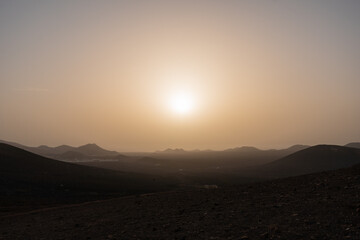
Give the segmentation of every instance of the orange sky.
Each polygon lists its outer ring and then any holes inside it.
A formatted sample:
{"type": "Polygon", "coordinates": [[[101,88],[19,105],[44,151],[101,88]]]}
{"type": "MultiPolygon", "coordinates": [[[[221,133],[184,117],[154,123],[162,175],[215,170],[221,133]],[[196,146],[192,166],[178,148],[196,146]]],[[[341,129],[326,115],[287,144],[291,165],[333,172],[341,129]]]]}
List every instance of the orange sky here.
{"type": "Polygon", "coordinates": [[[218,149],[246,145],[253,145],[261,148],[282,147],[297,143],[307,144],[328,143],[342,144],[360,140],[360,70],[358,66],[360,58],[360,4],[355,1],[228,1],[127,1],[115,3],[111,1],[88,1],[41,3],[34,1],[3,1],[0,5],[0,31],[2,39],[0,44],[0,138],[29,145],[78,145],[95,142],[102,146],[121,151],[149,151],[173,147],[192,149],[218,149]],[[175,108],[188,109],[184,114],[175,108]]]}

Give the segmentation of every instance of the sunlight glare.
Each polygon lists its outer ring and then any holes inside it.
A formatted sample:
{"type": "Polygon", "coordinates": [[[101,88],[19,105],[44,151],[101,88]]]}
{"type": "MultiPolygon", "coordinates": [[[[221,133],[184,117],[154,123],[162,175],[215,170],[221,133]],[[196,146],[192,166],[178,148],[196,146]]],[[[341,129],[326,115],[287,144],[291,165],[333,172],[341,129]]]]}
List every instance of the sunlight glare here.
{"type": "Polygon", "coordinates": [[[195,106],[194,98],[188,93],[183,92],[179,92],[174,94],[169,98],[171,98],[169,104],[170,102],[170,109],[175,113],[179,115],[187,115],[193,111],[195,106]]]}

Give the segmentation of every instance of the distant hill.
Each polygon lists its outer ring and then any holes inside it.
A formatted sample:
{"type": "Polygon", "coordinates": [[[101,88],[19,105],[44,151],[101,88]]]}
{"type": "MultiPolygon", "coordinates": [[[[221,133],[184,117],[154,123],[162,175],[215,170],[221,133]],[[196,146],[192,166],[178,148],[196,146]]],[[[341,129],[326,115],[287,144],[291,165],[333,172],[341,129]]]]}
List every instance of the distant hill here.
{"type": "Polygon", "coordinates": [[[62,145],[52,148],[53,154],[60,154],[65,152],[74,150],[74,147],[67,145],[62,145]]]}
{"type": "Polygon", "coordinates": [[[120,154],[118,153],[119,152],[106,150],[102,148],[95,144],[86,144],[75,149],[74,151],[81,153],[85,155],[94,156],[114,156],[120,154]]]}
{"type": "Polygon", "coordinates": [[[244,146],[242,147],[233,148],[225,150],[225,152],[247,152],[262,151],[254,147],[246,146],[244,146]]]}
{"type": "Polygon", "coordinates": [[[50,156],[59,155],[69,151],[72,151],[76,148],[71,146],[65,145],[63,145],[55,147],[51,147],[44,145],[42,145],[38,147],[28,147],[22,148],[31,152],[45,156],[50,156]]]}
{"type": "MultiPolygon", "coordinates": [[[[224,154],[233,153],[249,153],[270,152],[276,152],[274,151],[284,152],[284,154],[288,153],[292,153],[309,147],[311,147],[307,145],[294,145],[290,147],[285,149],[278,149],[262,150],[255,147],[249,146],[245,146],[226,149],[222,151],[208,150],[200,150],[198,149],[190,151],[185,150],[181,148],[174,148],[176,149],[169,148],[162,151],[157,151],[151,154],[160,155],[169,155],[173,154],[175,155],[179,154],[184,155],[199,154],[226,153],[224,154]]],[[[138,155],[144,155],[144,153],[142,154],[135,154],[138,155]]]]}
{"type": "Polygon", "coordinates": [[[78,165],[59,161],[43,157],[4,143],[0,143],[0,193],[12,194],[21,193],[31,194],[35,193],[48,194],[74,193],[78,194],[82,192],[115,192],[121,194],[128,194],[138,192],[149,192],[167,189],[167,186],[174,183],[150,175],[130,173],[102,169],[78,165]]]}
{"type": "Polygon", "coordinates": [[[283,177],[299,175],[343,168],[349,167],[360,163],[360,150],[352,148],[333,145],[317,145],[294,153],[290,155],[265,165],[260,168],[261,170],[257,173],[277,177],[283,177]]]}
{"type": "Polygon", "coordinates": [[[349,143],[345,145],[346,147],[359,148],[360,150],[360,142],[352,142],[354,143],[349,143]]]}
{"type": "Polygon", "coordinates": [[[169,148],[163,151],[158,151],[155,153],[172,153],[176,154],[181,153],[179,154],[184,153],[185,153],[187,152],[183,149],[181,148],[177,148],[173,149],[169,148]]]}

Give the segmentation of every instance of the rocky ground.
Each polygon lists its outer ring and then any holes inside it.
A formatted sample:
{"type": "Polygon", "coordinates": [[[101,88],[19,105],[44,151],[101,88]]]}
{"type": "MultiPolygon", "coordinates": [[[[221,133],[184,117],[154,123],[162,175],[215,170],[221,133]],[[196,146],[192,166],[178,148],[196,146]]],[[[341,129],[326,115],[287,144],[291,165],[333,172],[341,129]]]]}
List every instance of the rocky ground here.
{"type": "Polygon", "coordinates": [[[277,180],[268,182],[218,189],[170,192],[133,196],[51,208],[25,213],[15,213],[0,217],[0,239],[127,239],[360,239],[360,166],[347,169],[277,180]]]}

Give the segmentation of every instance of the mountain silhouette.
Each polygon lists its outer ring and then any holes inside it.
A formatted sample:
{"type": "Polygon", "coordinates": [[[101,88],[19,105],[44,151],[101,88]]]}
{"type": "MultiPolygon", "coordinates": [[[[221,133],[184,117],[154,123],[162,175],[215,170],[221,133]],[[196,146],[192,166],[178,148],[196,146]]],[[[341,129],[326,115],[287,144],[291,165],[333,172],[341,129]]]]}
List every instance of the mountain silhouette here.
{"type": "Polygon", "coordinates": [[[44,145],[42,145],[38,147],[25,147],[24,149],[35,153],[47,156],[51,156],[64,153],[64,152],[71,151],[72,151],[76,148],[67,145],[63,145],[55,147],[51,147],[44,145]]]}
{"type": "Polygon", "coordinates": [[[62,145],[55,147],[51,147],[44,145],[37,147],[31,147],[20,144],[13,142],[11,142],[0,140],[0,143],[3,143],[20,148],[33,153],[46,157],[62,159],[64,155],[68,155],[72,157],[75,152],[78,153],[78,156],[82,155],[87,156],[103,156],[101,157],[110,156],[116,156],[120,154],[115,151],[110,151],[102,148],[95,144],[89,144],[83,145],[79,147],[75,147],[67,145],[62,145]],[[72,153],[66,153],[70,151],[72,153]]]}

